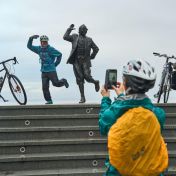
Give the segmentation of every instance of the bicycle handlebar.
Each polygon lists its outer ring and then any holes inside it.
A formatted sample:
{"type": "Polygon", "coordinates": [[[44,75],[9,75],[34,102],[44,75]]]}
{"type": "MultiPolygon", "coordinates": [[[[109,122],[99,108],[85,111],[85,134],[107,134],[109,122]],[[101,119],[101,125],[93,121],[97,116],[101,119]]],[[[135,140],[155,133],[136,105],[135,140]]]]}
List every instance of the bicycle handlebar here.
{"type": "Polygon", "coordinates": [[[168,59],[176,59],[176,57],[174,55],[170,56],[166,55],[167,54],[162,54],[154,52],[153,51],[153,55],[160,57],[164,57],[168,59]]]}
{"type": "Polygon", "coordinates": [[[157,56],[161,54],[153,52],[154,53],[152,54],[157,56]]]}
{"type": "Polygon", "coordinates": [[[15,56],[14,58],[10,59],[0,62],[0,64],[3,64],[12,60],[13,61],[15,62],[13,64],[19,63],[18,62],[16,58],[15,56]]]}

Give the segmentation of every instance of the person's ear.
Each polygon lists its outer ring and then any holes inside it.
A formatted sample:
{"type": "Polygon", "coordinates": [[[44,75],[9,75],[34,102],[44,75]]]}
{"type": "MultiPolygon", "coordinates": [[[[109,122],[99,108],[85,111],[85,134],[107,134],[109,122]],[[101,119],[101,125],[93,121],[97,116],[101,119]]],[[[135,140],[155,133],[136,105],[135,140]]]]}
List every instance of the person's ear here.
{"type": "Polygon", "coordinates": [[[124,89],[127,90],[126,83],[126,79],[127,78],[123,77],[123,81],[124,89]]]}

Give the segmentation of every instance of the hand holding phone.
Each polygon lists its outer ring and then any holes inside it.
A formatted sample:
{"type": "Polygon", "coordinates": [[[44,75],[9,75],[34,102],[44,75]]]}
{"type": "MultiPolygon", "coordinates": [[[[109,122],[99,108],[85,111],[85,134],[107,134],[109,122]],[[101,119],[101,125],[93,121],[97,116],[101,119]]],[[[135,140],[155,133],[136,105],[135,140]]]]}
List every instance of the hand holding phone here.
{"type": "Polygon", "coordinates": [[[110,97],[110,91],[105,89],[105,88],[106,87],[102,86],[101,91],[101,95],[104,97],[110,97]]]}
{"type": "Polygon", "coordinates": [[[119,95],[125,92],[125,89],[123,83],[117,82],[117,86],[115,87],[116,86],[112,86],[115,91],[117,95],[119,95]]]}

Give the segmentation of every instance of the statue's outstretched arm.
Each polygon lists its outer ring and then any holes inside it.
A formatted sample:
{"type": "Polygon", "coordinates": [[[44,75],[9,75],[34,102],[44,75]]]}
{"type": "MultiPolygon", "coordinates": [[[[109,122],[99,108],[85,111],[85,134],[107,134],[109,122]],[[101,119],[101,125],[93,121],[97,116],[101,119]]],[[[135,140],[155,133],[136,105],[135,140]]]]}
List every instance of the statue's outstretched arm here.
{"type": "Polygon", "coordinates": [[[73,36],[71,35],[70,34],[73,29],[74,31],[74,25],[73,24],[71,25],[70,26],[67,30],[63,37],[64,40],[71,42],[73,41],[73,36]]]}

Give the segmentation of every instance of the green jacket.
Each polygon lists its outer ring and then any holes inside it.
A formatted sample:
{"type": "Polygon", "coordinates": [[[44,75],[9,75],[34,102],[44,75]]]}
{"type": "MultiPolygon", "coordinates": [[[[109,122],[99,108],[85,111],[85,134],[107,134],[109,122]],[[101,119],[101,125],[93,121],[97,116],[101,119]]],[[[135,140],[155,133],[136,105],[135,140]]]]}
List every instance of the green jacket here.
{"type": "MultiPolygon", "coordinates": [[[[111,126],[115,123],[117,119],[123,115],[126,111],[132,108],[138,107],[140,106],[150,110],[155,114],[160,124],[162,130],[165,122],[165,114],[164,110],[158,107],[154,106],[149,98],[144,94],[136,94],[125,96],[122,94],[120,95],[119,95],[117,99],[111,104],[111,99],[108,97],[103,97],[101,103],[101,107],[99,115],[99,126],[101,135],[107,135],[111,126]]],[[[108,157],[105,164],[108,168],[108,169],[105,175],[108,176],[120,176],[120,175],[116,169],[109,163],[109,159],[108,157]]]]}

